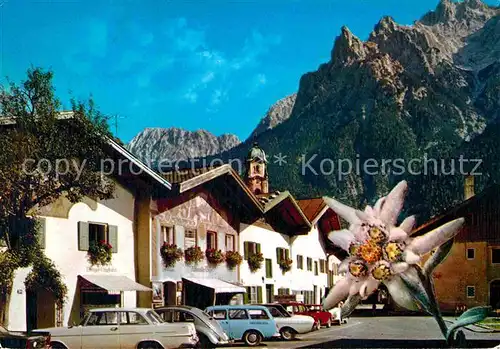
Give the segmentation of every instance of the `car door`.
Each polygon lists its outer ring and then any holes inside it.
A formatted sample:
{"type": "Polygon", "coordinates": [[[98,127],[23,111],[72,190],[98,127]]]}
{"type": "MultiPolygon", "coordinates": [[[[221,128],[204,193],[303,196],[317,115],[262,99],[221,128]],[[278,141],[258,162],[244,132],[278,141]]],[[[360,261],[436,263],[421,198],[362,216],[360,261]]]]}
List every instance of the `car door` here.
{"type": "Polygon", "coordinates": [[[227,311],[224,309],[218,309],[214,310],[211,310],[207,313],[215,320],[219,323],[223,330],[229,337],[233,339],[230,334],[230,327],[229,322],[227,318],[227,311]]]}
{"type": "Polygon", "coordinates": [[[231,338],[236,339],[241,339],[246,330],[252,328],[250,324],[250,319],[246,310],[247,309],[242,309],[240,308],[236,309],[228,309],[229,329],[229,334],[231,338]]]}
{"type": "Polygon", "coordinates": [[[151,338],[154,331],[152,327],[156,325],[151,325],[143,315],[137,312],[131,311],[119,311],[120,329],[119,333],[120,349],[135,349],[137,345],[141,340],[151,338]]]}
{"type": "Polygon", "coordinates": [[[93,349],[97,348],[108,349],[120,349],[119,330],[117,312],[113,311],[103,311],[101,312],[97,311],[92,313],[87,322],[82,328],[81,337],[82,349],[93,349]]]}
{"type": "Polygon", "coordinates": [[[270,316],[268,312],[263,309],[249,309],[248,312],[250,318],[249,325],[250,328],[255,329],[262,333],[265,338],[272,337],[277,331],[276,323],[272,317],[270,316]]]}

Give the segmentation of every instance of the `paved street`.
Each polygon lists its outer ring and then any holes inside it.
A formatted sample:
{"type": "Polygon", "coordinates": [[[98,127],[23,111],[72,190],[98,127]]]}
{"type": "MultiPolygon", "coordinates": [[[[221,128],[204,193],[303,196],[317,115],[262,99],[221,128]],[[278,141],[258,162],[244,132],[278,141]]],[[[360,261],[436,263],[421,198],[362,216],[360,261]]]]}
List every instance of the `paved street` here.
{"type": "MultiPolygon", "coordinates": [[[[444,342],[434,319],[429,317],[359,317],[350,319],[348,323],[341,326],[334,326],[329,329],[323,329],[302,336],[298,339],[290,342],[276,341],[267,341],[262,345],[269,348],[436,348],[443,347],[444,342]]],[[[480,328],[474,328],[474,331],[466,330],[464,332],[468,340],[468,346],[472,348],[492,348],[500,344],[500,333],[489,333],[480,328]],[[484,331],[480,333],[476,331],[484,331]]],[[[236,346],[245,347],[241,344],[236,346]]]]}

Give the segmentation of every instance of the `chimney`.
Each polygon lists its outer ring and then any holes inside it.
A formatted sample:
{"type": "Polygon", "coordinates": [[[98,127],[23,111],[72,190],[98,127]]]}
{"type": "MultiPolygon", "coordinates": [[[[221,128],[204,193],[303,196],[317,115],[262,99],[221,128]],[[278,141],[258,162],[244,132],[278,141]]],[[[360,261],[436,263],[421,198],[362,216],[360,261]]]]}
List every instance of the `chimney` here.
{"type": "Polygon", "coordinates": [[[464,200],[468,200],[469,199],[475,195],[474,186],[474,176],[470,175],[468,175],[465,177],[464,184],[464,200]]]}

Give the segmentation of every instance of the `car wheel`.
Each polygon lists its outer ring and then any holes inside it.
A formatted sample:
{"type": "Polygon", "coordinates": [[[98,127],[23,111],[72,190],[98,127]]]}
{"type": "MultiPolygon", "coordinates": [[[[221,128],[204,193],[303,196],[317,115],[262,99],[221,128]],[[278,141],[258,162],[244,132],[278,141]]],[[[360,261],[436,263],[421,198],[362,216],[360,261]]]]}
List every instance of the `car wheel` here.
{"type": "Polygon", "coordinates": [[[202,333],[198,333],[199,342],[197,347],[200,348],[215,348],[216,346],[211,342],[207,336],[202,333]]]}
{"type": "Polygon", "coordinates": [[[332,324],[332,323],[331,319],[328,319],[326,326],[328,328],[330,328],[332,324]]]}
{"type": "Polygon", "coordinates": [[[162,349],[162,348],[158,343],[154,342],[143,342],[138,345],[138,349],[162,349]]]}
{"type": "Polygon", "coordinates": [[[289,328],[283,328],[280,330],[280,334],[282,338],[282,339],[288,341],[293,339],[296,337],[296,333],[293,329],[289,328]]]}
{"type": "Polygon", "coordinates": [[[63,344],[56,342],[52,342],[51,345],[51,349],[68,349],[63,344]]]}
{"type": "Polygon", "coordinates": [[[243,339],[244,341],[247,346],[257,346],[261,343],[262,339],[262,335],[258,332],[253,330],[249,330],[251,331],[248,331],[244,334],[243,339]]]}

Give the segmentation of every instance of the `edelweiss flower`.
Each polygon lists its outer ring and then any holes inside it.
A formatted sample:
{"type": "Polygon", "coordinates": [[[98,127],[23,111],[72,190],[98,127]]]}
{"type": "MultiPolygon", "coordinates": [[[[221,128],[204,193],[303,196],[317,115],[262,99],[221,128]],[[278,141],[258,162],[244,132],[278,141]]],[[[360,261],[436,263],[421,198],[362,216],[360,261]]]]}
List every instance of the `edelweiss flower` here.
{"type": "Polygon", "coordinates": [[[409,290],[401,277],[405,274],[414,277],[417,272],[415,264],[419,263],[422,256],[454,237],[464,222],[463,218],[456,219],[422,236],[414,238],[408,237],[415,223],[415,217],[411,216],[405,219],[400,226],[396,226],[397,219],[402,208],[407,190],[407,183],[403,180],[387,196],[378,200],[374,207],[367,206],[364,211],[356,210],[331,198],[325,197],[326,203],[338,214],[350,223],[349,229],[331,232],[329,236],[331,241],[349,253],[349,257],[341,263],[340,271],[347,272],[347,276],[336,284],[324,301],[323,305],[325,309],[331,309],[349,296],[360,295],[364,300],[377,289],[381,283],[385,284],[394,301],[401,306],[411,310],[418,309],[409,290]]]}

